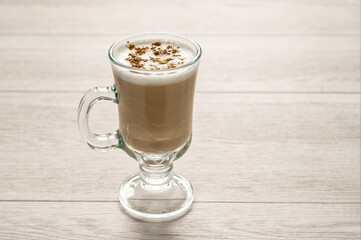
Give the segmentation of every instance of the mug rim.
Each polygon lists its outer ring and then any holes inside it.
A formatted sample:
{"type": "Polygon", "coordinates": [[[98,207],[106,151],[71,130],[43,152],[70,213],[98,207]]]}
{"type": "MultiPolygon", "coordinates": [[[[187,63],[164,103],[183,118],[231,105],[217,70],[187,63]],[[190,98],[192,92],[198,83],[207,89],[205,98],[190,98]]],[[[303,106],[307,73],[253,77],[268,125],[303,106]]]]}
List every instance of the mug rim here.
{"type": "Polygon", "coordinates": [[[108,51],[108,54],[110,61],[120,67],[139,72],[158,73],[165,73],[170,72],[189,67],[195,64],[200,58],[202,54],[202,50],[199,44],[195,41],[189,38],[177,34],[162,32],[144,32],[146,33],[141,33],[132,35],[122,38],[118,40],[112,44],[108,51]],[[175,68],[161,69],[153,70],[149,69],[145,69],[133,67],[122,63],[115,58],[113,52],[116,45],[121,42],[131,38],[136,37],[144,36],[145,35],[160,35],[167,36],[165,35],[181,38],[185,40],[189,41],[196,47],[197,51],[195,57],[191,60],[184,64],[176,67],[175,68]]]}

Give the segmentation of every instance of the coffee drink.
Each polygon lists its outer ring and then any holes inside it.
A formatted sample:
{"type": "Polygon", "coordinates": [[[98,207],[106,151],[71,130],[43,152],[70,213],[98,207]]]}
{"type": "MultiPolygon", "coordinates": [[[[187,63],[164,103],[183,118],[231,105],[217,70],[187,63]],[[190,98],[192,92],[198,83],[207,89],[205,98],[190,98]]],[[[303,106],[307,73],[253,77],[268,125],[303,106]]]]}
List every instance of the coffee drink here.
{"type": "Polygon", "coordinates": [[[194,92],[197,72],[202,52],[201,48],[198,43],[188,38],[174,34],[164,33],[142,33],[121,39],[113,44],[109,49],[108,53],[114,76],[114,85],[105,87],[95,87],[86,92],[80,101],[78,111],[78,124],[80,132],[83,138],[92,149],[100,151],[107,151],[113,149],[122,149],[139,164],[139,173],[131,176],[122,182],[119,189],[119,199],[122,209],[132,217],[142,220],[154,222],[160,222],[173,220],[187,213],[191,207],[194,197],[194,192],[191,183],[184,177],[173,172],[174,161],[180,158],[189,148],[192,137],[192,121],[194,92]],[[113,102],[118,106],[119,118],[119,129],[109,133],[94,133],[89,126],[89,114],[92,107],[99,101],[113,102]]]}
{"type": "Polygon", "coordinates": [[[186,64],[194,58],[189,47],[178,42],[171,42],[160,39],[148,39],[142,41],[130,42],[119,48],[116,54],[117,60],[123,64],[129,66],[131,70],[113,66],[113,70],[119,102],[118,106],[119,118],[119,131],[124,143],[129,147],[135,150],[148,153],[165,153],[176,150],[186,143],[191,137],[192,125],[193,100],[198,64],[186,64]]]}
{"type": "Polygon", "coordinates": [[[174,161],[183,156],[190,146],[192,135],[192,121],[193,105],[196,77],[202,51],[200,45],[191,39],[179,35],[166,33],[143,33],[121,39],[113,44],[109,49],[108,53],[114,76],[114,85],[105,87],[94,87],[86,92],[79,103],[78,114],[78,124],[80,132],[83,138],[92,149],[102,151],[114,149],[121,149],[139,163],[139,172],[123,181],[119,189],[119,199],[122,209],[132,217],[142,220],[154,222],[160,222],[173,220],[187,213],[191,207],[194,197],[194,192],[191,184],[186,178],[173,172],[174,161]],[[89,114],[92,107],[99,101],[113,102],[118,106],[119,118],[119,129],[113,132],[101,134],[92,132],[89,126],[89,114]]]}

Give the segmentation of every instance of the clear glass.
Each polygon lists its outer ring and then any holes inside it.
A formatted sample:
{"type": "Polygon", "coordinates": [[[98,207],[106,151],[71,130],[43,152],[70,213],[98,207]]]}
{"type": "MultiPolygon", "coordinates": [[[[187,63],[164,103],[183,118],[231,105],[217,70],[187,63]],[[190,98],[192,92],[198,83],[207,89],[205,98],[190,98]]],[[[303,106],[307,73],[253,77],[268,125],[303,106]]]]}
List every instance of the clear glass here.
{"type": "Polygon", "coordinates": [[[96,87],[85,93],[79,105],[78,114],[78,122],[80,131],[83,138],[93,150],[104,151],[116,148],[122,149],[131,157],[138,161],[140,171],[123,182],[120,187],[119,198],[122,208],[131,216],[141,220],[158,222],[173,220],[185,214],[191,207],[194,197],[193,189],[189,181],[183,177],[173,173],[173,162],[184,154],[190,146],[192,135],[192,124],[193,102],[196,78],[201,54],[201,47],[195,41],[178,35],[163,33],[144,33],[122,39],[113,44],[108,51],[114,76],[114,85],[109,87],[96,87]],[[150,39],[157,41],[176,42],[187,48],[192,53],[192,60],[176,68],[160,70],[146,70],[127,66],[117,60],[122,49],[129,43],[150,39]],[[110,101],[118,105],[119,128],[116,132],[104,134],[95,134],[89,129],[88,120],[90,110],[97,101],[110,101]]]}

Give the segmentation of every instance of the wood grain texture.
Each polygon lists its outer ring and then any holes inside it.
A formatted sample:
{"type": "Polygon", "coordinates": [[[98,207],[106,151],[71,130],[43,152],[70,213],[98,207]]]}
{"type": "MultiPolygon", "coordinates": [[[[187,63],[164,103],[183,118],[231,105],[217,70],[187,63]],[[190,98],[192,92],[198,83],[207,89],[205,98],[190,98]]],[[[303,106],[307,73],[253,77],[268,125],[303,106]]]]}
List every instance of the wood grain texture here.
{"type": "MultiPolygon", "coordinates": [[[[190,179],[194,186],[196,194],[196,201],[266,202],[360,202],[360,94],[202,94],[196,94],[193,138],[194,140],[188,153],[175,163],[175,170],[190,179]]],[[[137,163],[120,150],[104,153],[91,151],[82,140],[78,131],[76,120],[77,104],[83,93],[0,93],[0,108],[3,112],[0,116],[0,169],[0,200],[116,200],[118,188],[121,181],[137,170],[137,163]]],[[[113,131],[117,127],[116,109],[115,104],[103,104],[93,110],[91,124],[97,132],[113,131]]]]}
{"type": "Polygon", "coordinates": [[[12,202],[6,203],[0,202],[0,238],[12,240],[19,239],[47,239],[51,240],[60,239],[153,239],[157,240],[166,239],[263,239],[271,240],[310,239],[320,240],[337,239],[358,240],[360,236],[360,206],[353,204],[270,204],[198,203],[194,204],[192,210],[184,217],[175,221],[167,223],[147,223],[134,220],[122,213],[119,207],[119,203],[113,202],[106,203],[44,202],[31,203],[23,202],[12,202]]]}
{"type": "MultiPolygon", "coordinates": [[[[193,37],[203,46],[203,52],[197,85],[197,91],[202,92],[355,92],[360,92],[360,37],[234,37],[193,37]]],[[[6,91],[10,90],[23,91],[84,91],[97,85],[111,85],[113,81],[109,60],[107,56],[108,48],[118,37],[85,37],[13,36],[0,37],[0,61],[1,69],[0,91],[6,91]]]]}
{"type": "MultiPolygon", "coordinates": [[[[356,0],[253,0],[211,0],[175,1],[61,0],[1,0],[0,6],[0,239],[12,240],[17,239],[73,239],[288,239],[360,239],[360,43],[360,1],[356,0]],[[152,31],[174,32],[191,37],[200,43],[204,52],[198,78],[194,114],[193,142],[187,154],[175,163],[175,171],[187,177],[195,188],[195,202],[190,213],[174,222],[157,224],[136,221],[120,211],[117,193],[121,181],[138,170],[137,163],[120,150],[104,153],[94,152],[82,141],[77,128],[77,105],[84,91],[95,86],[112,84],[113,80],[107,53],[110,44],[120,38],[131,34],[152,31]]],[[[115,105],[98,103],[91,114],[91,127],[98,132],[113,131],[117,125],[115,105]]]]}
{"type": "Polygon", "coordinates": [[[0,9],[0,34],[7,35],[11,34],[30,35],[36,34],[55,35],[67,34],[78,35],[128,34],[132,33],[157,31],[174,32],[185,34],[220,35],[237,35],[241,34],[248,35],[329,35],[337,34],[360,35],[360,1],[326,0],[297,0],[293,1],[279,0],[275,1],[259,0],[255,1],[221,0],[210,1],[198,0],[190,2],[157,0],[153,1],[136,0],[132,1],[118,1],[114,0],[98,1],[85,1],[57,0],[53,1],[39,0],[30,2],[25,0],[16,1],[8,0],[3,0],[0,9]]]}

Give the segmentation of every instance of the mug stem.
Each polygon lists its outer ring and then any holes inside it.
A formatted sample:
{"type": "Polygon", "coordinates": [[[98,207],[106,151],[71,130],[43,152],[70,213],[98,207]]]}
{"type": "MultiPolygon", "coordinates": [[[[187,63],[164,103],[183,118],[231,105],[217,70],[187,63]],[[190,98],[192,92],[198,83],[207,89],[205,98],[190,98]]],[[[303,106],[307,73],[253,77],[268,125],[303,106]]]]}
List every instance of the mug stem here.
{"type": "Polygon", "coordinates": [[[140,172],[140,178],[142,182],[143,187],[149,189],[154,190],[167,188],[170,184],[170,183],[173,178],[173,163],[163,166],[152,166],[142,163],[139,164],[140,172]]]}

